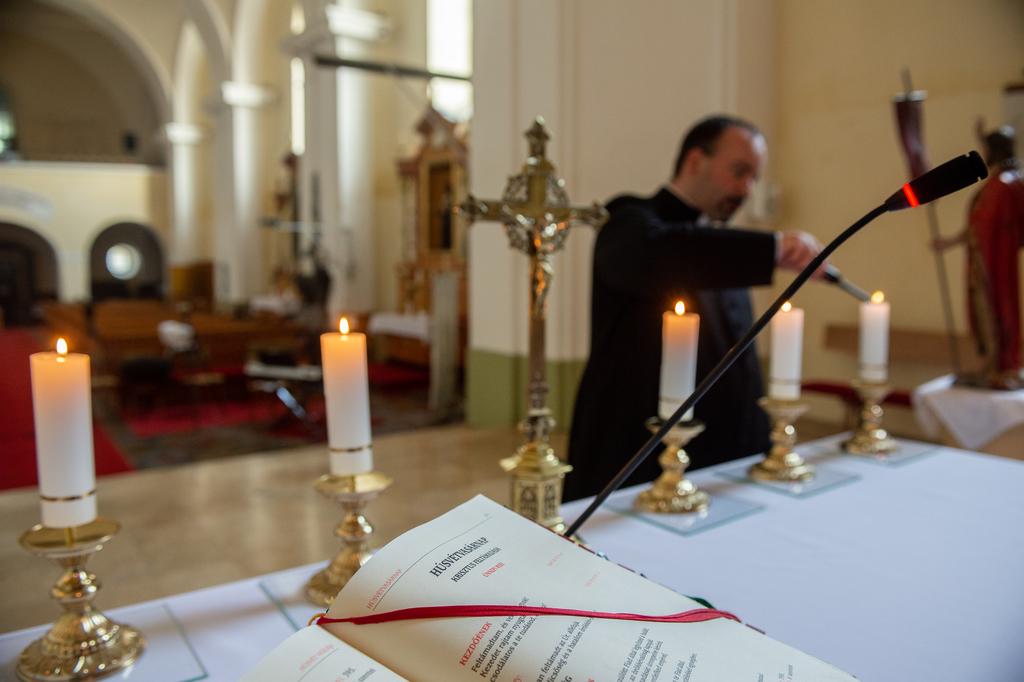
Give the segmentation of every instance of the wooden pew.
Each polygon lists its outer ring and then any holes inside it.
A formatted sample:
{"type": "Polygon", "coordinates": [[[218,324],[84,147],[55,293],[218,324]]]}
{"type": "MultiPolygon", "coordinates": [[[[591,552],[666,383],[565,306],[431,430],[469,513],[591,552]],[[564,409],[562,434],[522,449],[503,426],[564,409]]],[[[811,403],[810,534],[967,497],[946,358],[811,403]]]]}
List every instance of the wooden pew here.
{"type": "MultiPolygon", "coordinates": [[[[45,309],[46,324],[56,333],[78,340],[76,347],[97,355],[97,360],[106,365],[106,370],[115,374],[123,361],[134,357],[163,355],[165,350],[157,335],[157,325],[163,320],[182,320],[181,316],[166,302],[147,300],[125,300],[121,301],[105,301],[94,304],[90,318],[85,304],[49,303],[45,309]]],[[[255,318],[239,318],[207,312],[194,312],[187,321],[195,328],[197,342],[208,352],[210,364],[217,367],[242,367],[253,347],[275,345],[296,350],[307,332],[303,326],[291,321],[265,317],[255,318]]]]}

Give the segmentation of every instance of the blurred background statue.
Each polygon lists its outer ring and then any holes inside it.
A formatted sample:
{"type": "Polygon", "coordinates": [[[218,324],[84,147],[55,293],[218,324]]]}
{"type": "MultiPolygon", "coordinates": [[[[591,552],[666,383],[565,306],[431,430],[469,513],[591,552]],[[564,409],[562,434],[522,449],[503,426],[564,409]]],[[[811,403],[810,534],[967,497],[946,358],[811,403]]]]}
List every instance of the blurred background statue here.
{"type": "Polygon", "coordinates": [[[984,383],[996,390],[1014,390],[1024,388],[1021,372],[1021,319],[1019,293],[1018,251],[1024,244],[1024,183],[1015,149],[1015,131],[1008,125],[985,134],[983,120],[978,120],[977,131],[989,171],[989,177],[971,203],[967,226],[961,234],[951,238],[934,240],[934,248],[940,251],[962,242],[967,248],[967,269],[968,303],[971,327],[979,352],[985,359],[984,383]]]}

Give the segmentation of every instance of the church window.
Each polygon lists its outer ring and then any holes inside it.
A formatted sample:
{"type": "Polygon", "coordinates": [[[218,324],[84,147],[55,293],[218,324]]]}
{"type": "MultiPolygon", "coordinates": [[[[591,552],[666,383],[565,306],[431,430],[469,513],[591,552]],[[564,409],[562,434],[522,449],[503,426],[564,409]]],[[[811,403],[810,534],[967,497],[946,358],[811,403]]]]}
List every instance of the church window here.
{"type": "Polygon", "coordinates": [[[301,58],[293,57],[290,64],[291,70],[291,152],[300,157],[305,151],[305,76],[304,63],[301,58]]]}
{"type": "MultiPolygon", "coordinates": [[[[427,0],[427,68],[431,71],[469,77],[472,72],[472,0],[427,0]]],[[[472,115],[472,85],[466,81],[435,78],[430,81],[431,100],[433,107],[453,120],[460,121],[468,120],[472,115]]]]}
{"type": "Polygon", "coordinates": [[[299,35],[305,31],[305,23],[304,9],[301,2],[294,2],[292,5],[290,19],[290,30],[292,34],[299,35]]]}
{"type": "Polygon", "coordinates": [[[0,155],[14,149],[16,132],[14,116],[11,104],[4,90],[0,87],[0,155]]]}
{"type": "Polygon", "coordinates": [[[109,248],[105,256],[105,261],[108,271],[116,278],[122,280],[129,280],[137,276],[142,267],[142,255],[135,247],[124,243],[119,243],[109,248]]]}
{"type": "MultiPolygon", "coordinates": [[[[291,140],[291,152],[297,156],[301,156],[305,150],[305,72],[303,59],[295,57],[290,60],[290,79],[291,83],[290,96],[291,128],[290,134],[291,140]]],[[[300,2],[295,2],[292,7],[290,29],[293,34],[297,35],[305,32],[305,20],[303,7],[300,2]]]]}

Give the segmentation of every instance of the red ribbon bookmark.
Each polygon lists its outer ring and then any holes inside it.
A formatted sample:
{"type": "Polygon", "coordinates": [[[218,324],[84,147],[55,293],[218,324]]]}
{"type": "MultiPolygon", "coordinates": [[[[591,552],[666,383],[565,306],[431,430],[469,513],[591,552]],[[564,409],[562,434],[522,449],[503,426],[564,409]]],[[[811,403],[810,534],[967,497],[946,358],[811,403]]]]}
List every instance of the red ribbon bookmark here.
{"type": "Polygon", "coordinates": [[[316,621],[318,625],[337,623],[370,624],[404,620],[448,618],[525,616],[564,616],[669,623],[695,623],[720,618],[725,618],[740,622],[736,616],[730,613],[714,609],[696,609],[684,612],[662,616],[624,613],[615,613],[553,608],[511,605],[455,605],[442,607],[437,606],[409,608],[376,614],[336,619],[323,616],[316,621]]]}

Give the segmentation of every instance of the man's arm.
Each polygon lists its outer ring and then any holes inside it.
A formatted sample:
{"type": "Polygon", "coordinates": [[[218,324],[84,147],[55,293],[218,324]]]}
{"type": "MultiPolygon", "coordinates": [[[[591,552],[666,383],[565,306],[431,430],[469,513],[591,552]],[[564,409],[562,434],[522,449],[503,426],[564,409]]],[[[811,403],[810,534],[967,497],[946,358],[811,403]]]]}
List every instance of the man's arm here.
{"type": "Polygon", "coordinates": [[[611,287],[640,295],[650,295],[657,292],[758,286],[770,284],[776,260],[776,238],[772,233],[726,228],[699,227],[691,222],[664,221],[646,207],[633,206],[616,211],[601,231],[595,246],[594,277],[611,287]]]}

